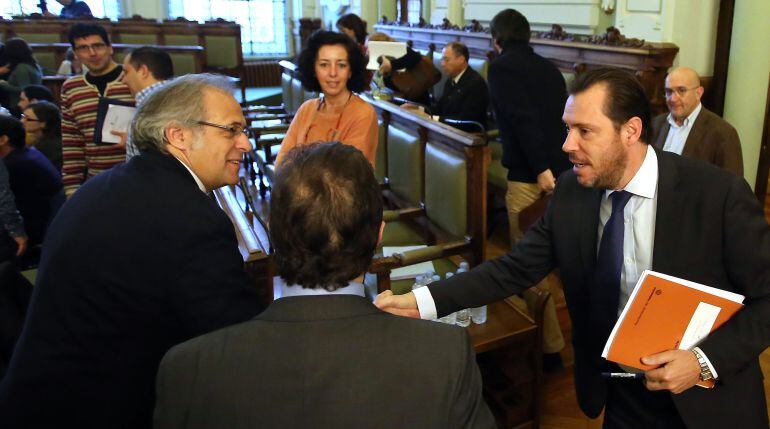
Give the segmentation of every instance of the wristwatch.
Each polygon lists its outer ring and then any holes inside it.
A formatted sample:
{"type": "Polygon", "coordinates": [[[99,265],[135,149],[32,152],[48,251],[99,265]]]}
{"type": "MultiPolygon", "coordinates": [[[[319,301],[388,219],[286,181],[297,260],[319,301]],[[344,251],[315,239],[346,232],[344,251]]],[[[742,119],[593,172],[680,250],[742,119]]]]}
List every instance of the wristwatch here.
{"type": "Polygon", "coordinates": [[[705,381],[710,380],[714,378],[710,368],[701,350],[697,346],[691,350],[696,358],[700,366],[700,380],[705,381]]]}

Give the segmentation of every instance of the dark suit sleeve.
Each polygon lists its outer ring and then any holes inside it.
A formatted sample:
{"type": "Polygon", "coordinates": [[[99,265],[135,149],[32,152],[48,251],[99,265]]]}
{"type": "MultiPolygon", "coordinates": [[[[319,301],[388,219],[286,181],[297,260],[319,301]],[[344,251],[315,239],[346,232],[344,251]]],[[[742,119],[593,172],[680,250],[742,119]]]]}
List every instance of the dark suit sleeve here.
{"type": "Polygon", "coordinates": [[[420,53],[415,51],[408,47],[407,48],[407,53],[403,56],[399,58],[391,60],[391,64],[392,72],[403,69],[409,69],[415,66],[421,61],[422,57],[420,53]]]}
{"type": "MultiPolygon", "coordinates": [[[[440,120],[448,119],[465,120],[476,120],[486,117],[486,113],[489,105],[489,92],[483,79],[477,79],[472,82],[465,91],[466,97],[461,101],[462,105],[461,111],[457,114],[441,115],[440,120]]],[[[487,126],[486,121],[481,121],[482,125],[487,126]]]]}
{"type": "Polygon", "coordinates": [[[714,129],[715,133],[708,137],[718,140],[715,142],[716,150],[714,163],[721,168],[742,177],[743,175],[743,164],[742,153],[739,136],[734,128],[725,122],[724,126],[714,129]]]}
{"type": "Polygon", "coordinates": [[[466,330],[462,330],[464,349],[462,368],[458,381],[457,388],[449,421],[452,427],[460,429],[471,428],[482,428],[491,429],[496,427],[495,421],[482,395],[482,382],[473,347],[466,330]]]}
{"type": "Polygon", "coordinates": [[[533,105],[538,102],[537,88],[529,88],[525,80],[517,76],[512,76],[503,68],[493,62],[490,68],[488,76],[490,93],[498,124],[502,133],[504,128],[508,131],[503,136],[509,133],[513,135],[526,158],[527,163],[534,174],[539,174],[549,168],[548,144],[546,144],[541,122],[533,105]]]}
{"type": "Polygon", "coordinates": [[[156,380],[156,400],[153,419],[153,426],[158,429],[168,429],[188,427],[185,417],[191,406],[191,395],[194,387],[189,382],[196,379],[195,358],[190,358],[190,354],[181,353],[178,347],[174,347],[166,355],[161,362],[156,380]]]}
{"type": "Polygon", "coordinates": [[[732,185],[725,201],[725,215],[723,219],[725,267],[730,281],[746,297],[745,306],[736,316],[710,335],[700,346],[716,370],[720,378],[736,373],[752,361],[770,345],[770,227],[764,217],[761,207],[745,181],[741,178],[734,176],[732,185]]]}
{"type": "Polygon", "coordinates": [[[540,281],[555,268],[555,259],[552,244],[552,230],[551,223],[553,219],[554,202],[559,196],[561,187],[557,181],[557,187],[545,215],[539,219],[537,223],[526,232],[523,237],[510,252],[496,259],[485,262],[469,272],[456,275],[447,280],[433,283],[429,286],[430,293],[434,300],[439,318],[461,309],[482,306],[522,292],[540,281]]]}
{"type": "Polygon", "coordinates": [[[188,338],[196,336],[252,318],[262,311],[262,307],[258,299],[256,288],[243,271],[243,261],[237,247],[237,243],[232,225],[224,213],[217,213],[216,218],[208,217],[194,219],[192,215],[184,247],[190,249],[179,266],[177,287],[170,299],[185,332],[188,338]]]}

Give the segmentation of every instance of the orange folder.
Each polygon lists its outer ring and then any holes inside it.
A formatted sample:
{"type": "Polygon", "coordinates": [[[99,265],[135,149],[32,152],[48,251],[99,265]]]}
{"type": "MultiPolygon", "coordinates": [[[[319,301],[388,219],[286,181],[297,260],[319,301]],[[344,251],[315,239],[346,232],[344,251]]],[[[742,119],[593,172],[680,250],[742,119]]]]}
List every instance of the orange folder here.
{"type": "MultiPolygon", "coordinates": [[[[642,357],[673,349],[690,349],[702,341],[708,334],[721,326],[742,308],[744,296],[651,271],[644,271],[608,340],[602,356],[611,361],[645,371],[656,367],[641,363],[642,357]]],[[[698,383],[704,387],[713,387],[712,383],[698,383]]]]}

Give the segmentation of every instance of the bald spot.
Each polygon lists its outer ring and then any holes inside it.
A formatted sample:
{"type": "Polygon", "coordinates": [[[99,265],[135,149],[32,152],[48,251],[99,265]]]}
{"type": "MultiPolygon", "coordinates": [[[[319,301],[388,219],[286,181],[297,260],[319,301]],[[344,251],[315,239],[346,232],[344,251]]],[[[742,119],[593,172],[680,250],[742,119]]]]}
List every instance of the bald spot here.
{"type": "Polygon", "coordinates": [[[689,88],[694,87],[701,86],[700,78],[696,71],[691,68],[687,67],[678,67],[670,72],[668,76],[668,80],[674,80],[685,86],[689,88]]]}

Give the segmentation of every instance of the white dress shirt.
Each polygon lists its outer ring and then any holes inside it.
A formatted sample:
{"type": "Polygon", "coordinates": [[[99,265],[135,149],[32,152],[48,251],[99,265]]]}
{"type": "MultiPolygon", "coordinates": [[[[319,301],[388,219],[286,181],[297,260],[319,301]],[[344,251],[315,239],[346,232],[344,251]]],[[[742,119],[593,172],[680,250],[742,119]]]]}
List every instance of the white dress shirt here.
{"type": "MultiPolygon", "coordinates": [[[[657,155],[651,146],[648,146],[645,158],[640,168],[624,189],[632,195],[623,212],[624,223],[623,260],[623,267],[621,273],[621,279],[618,315],[621,313],[643,271],[651,269],[653,253],[657,200],[657,189],[659,174],[657,155]]],[[[421,318],[431,320],[437,317],[435,303],[427,287],[413,290],[417,303],[421,318]]],[[[602,197],[599,214],[600,220],[597,233],[598,237],[597,243],[601,242],[604,227],[612,213],[612,203],[608,196],[615,190],[606,190],[602,197]]],[[[714,378],[717,378],[717,373],[702,351],[714,378]]]]}
{"type": "Polygon", "coordinates": [[[280,298],[300,296],[314,296],[337,295],[352,295],[365,297],[365,286],[361,283],[353,282],[349,282],[347,286],[337,289],[333,291],[329,291],[321,287],[312,289],[303,287],[298,285],[287,285],[280,276],[276,276],[274,279],[274,285],[279,287],[280,293],[280,298]]]}
{"type": "Polygon", "coordinates": [[[685,144],[693,125],[699,114],[703,106],[699,103],[697,107],[693,111],[683,122],[681,126],[677,124],[670,113],[667,117],[667,120],[670,126],[663,149],[663,150],[681,155],[685,144]]]}

